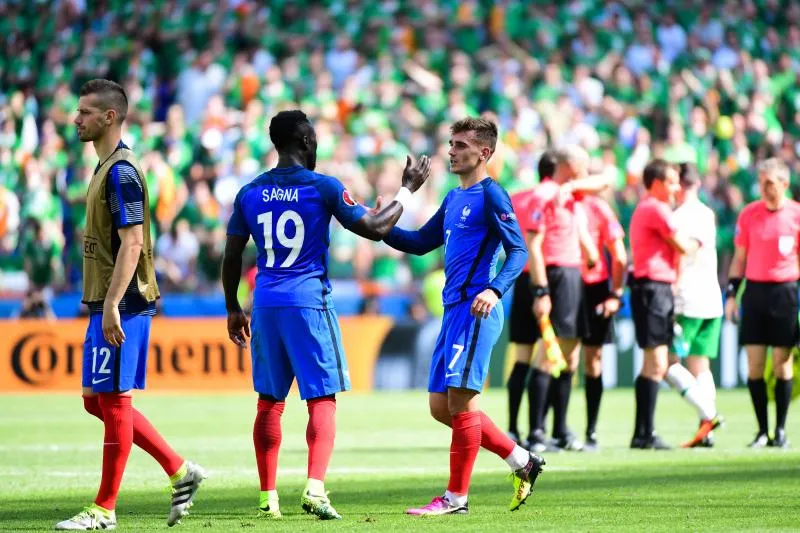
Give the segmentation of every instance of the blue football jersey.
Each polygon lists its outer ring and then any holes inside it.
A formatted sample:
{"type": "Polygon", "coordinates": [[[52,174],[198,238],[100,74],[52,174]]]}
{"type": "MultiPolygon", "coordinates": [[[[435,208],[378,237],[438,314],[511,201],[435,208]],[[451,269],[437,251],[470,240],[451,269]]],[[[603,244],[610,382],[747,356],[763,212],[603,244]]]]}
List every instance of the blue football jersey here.
{"type": "Polygon", "coordinates": [[[300,166],[273,168],[260,175],[240,190],[236,198],[227,231],[228,235],[252,236],[258,249],[256,284],[253,307],[274,307],[285,306],[317,308],[322,309],[332,307],[330,283],[327,276],[330,219],[332,215],[347,229],[366,213],[365,209],[354,201],[341,182],[334,178],[310,171],[300,166]]]}
{"type": "Polygon", "coordinates": [[[489,177],[467,189],[457,188],[450,191],[435,215],[418,232],[393,228],[385,240],[390,246],[405,252],[421,255],[444,245],[444,267],[446,279],[443,295],[443,304],[450,305],[471,299],[488,287],[502,295],[510,288],[522,270],[527,259],[527,249],[516,220],[510,198],[503,188],[489,177]],[[506,251],[506,260],[500,272],[495,273],[501,245],[506,251]]]}

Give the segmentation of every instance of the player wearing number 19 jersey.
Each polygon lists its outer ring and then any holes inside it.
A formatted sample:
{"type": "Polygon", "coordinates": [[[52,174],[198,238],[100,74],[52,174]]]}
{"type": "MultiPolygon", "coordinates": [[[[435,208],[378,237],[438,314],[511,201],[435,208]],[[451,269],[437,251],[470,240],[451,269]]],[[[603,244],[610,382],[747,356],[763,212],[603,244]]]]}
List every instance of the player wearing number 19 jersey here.
{"type": "Polygon", "coordinates": [[[309,421],[306,435],[309,447],[308,482],[301,498],[302,509],[323,519],[341,519],[327,498],[323,482],[333,447],[335,428],[335,395],[351,387],[327,273],[330,219],[333,215],[346,228],[362,236],[376,240],[383,238],[401,215],[403,201],[425,181],[429,170],[428,158],[423,156],[415,167],[407,165],[403,177],[403,185],[395,201],[382,211],[373,214],[357,204],[337,179],[314,172],[317,146],[314,130],[301,111],[286,111],[275,116],[270,123],[270,136],[279,154],[278,166],[262,174],[241,189],[236,198],[229,224],[223,271],[229,335],[238,345],[244,345],[250,327],[237,302],[236,294],[241,271],[241,253],[251,235],[258,250],[256,283],[252,316],[252,372],[255,391],[259,394],[258,409],[253,435],[261,487],[260,516],[267,518],[280,518],[276,484],[277,460],[281,439],[280,421],[290,387],[296,377],[301,398],[308,403],[309,421]]]}
{"type": "Polygon", "coordinates": [[[421,256],[443,245],[446,282],[443,292],[444,313],[442,327],[431,362],[429,385],[431,414],[435,419],[452,428],[450,455],[450,480],[444,495],[433,499],[427,506],[407,510],[412,515],[464,514],[468,512],[467,498],[471,475],[478,449],[483,446],[505,459],[514,472],[515,491],[510,508],[515,511],[527,499],[544,461],[516,444],[498,428],[478,407],[478,395],[483,388],[493,347],[501,332],[504,318],[500,298],[512,285],[526,263],[527,251],[507,193],[487,175],[486,162],[494,150],[497,138],[497,129],[494,123],[483,119],[467,118],[452,124],[451,131],[450,163],[452,172],[459,175],[461,186],[449,192],[436,214],[418,231],[392,230],[384,242],[399,250],[421,256]],[[500,272],[495,271],[501,244],[506,253],[506,260],[500,272]]]}

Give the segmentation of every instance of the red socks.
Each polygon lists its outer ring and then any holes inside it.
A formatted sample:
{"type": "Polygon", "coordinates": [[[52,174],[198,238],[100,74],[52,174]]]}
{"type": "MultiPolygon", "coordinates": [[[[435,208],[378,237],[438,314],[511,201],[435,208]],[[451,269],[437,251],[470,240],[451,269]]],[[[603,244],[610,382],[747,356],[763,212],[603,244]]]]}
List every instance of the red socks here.
{"type": "Polygon", "coordinates": [[[279,450],[282,438],[281,417],[285,407],[285,402],[273,402],[259,399],[257,406],[257,413],[254,424],[253,437],[261,491],[276,490],[276,481],[279,450]]]}
{"type": "Polygon", "coordinates": [[[108,510],[114,509],[125,466],[133,443],[133,420],[132,397],[118,394],[104,394],[99,397],[99,406],[102,411],[105,428],[101,483],[95,500],[95,504],[108,510]]]}
{"type": "Polygon", "coordinates": [[[485,413],[480,411],[481,436],[481,446],[494,453],[502,459],[506,459],[511,454],[515,447],[515,443],[503,432],[499,429],[485,413]]]}
{"type": "Polygon", "coordinates": [[[309,449],[308,460],[308,478],[324,481],[325,476],[334,446],[336,401],[334,397],[323,397],[309,400],[307,404],[309,415],[306,437],[309,449]]]}
{"type": "MultiPolygon", "coordinates": [[[[184,460],[169,445],[141,412],[132,407],[133,417],[133,442],[150,455],[161,465],[167,475],[171,476],[177,472],[183,464],[184,460]]],[[[100,407],[99,395],[93,396],[83,396],[85,410],[103,421],[103,413],[100,407]]]]}
{"type": "Polygon", "coordinates": [[[452,416],[452,438],[450,452],[450,478],[447,490],[454,494],[463,495],[468,494],[471,476],[475,461],[482,442],[482,433],[481,429],[482,419],[482,412],[460,412],[452,416]]]}

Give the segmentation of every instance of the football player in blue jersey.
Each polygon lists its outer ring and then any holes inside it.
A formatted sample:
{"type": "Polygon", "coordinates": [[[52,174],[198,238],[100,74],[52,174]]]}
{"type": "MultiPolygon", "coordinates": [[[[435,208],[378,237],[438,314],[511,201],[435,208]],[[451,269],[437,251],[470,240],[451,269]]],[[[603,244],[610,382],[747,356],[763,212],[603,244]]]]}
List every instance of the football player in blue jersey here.
{"type": "Polygon", "coordinates": [[[530,495],[535,480],[545,461],[518,445],[502,432],[478,406],[478,397],[487,376],[492,349],[502,330],[504,316],[500,298],[512,285],[526,263],[527,251],[508,193],[487,174],[487,162],[495,150],[498,130],[493,122],[480,118],[466,118],[452,124],[449,155],[451,171],[459,176],[460,186],[450,191],[433,217],[418,232],[393,228],[384,240],[389,245],[404,252],[423,255],[443,245],[446,282],[443,292],[444,313],[442,327],[431,362],[429,382],[430,412],[435,419],[452,428],[450,455],[450,480],[444,495],[434,498],[427,506],[407,510],[412,515],[464,514],[468,512],[467,496],[471,476],[478,449],[483,446],[505,460],[513,470],[514,492],[510,506],[511,511],[518,509],[530,495]],[[501,246],[507,254],[503,267],[495,272],[501,246]]]}
{"type": "Polygon", "coordinates": [[[261,488],[259,516],[266,518],[281,518],[276,487],[277,461],[281,438],[281,417],[292,382],[296,377],[301,398],[307,402],[309,419],[306,436],[309,448],[307,484],[301,497],[302,509],[323,519],[341,518],[328,500],[323,482],[332,452],[335,433],[335,395],[350,389],[349,375],[327,274],[330,220],[333,215],[346,228],[360,236],[376,241],[384,238],[400,217],[411,196],[427,179],[430,169],[429,157],[423,155],[415,165],[409,156],[402,177],[402,186],[393,201],[384,209],[368,211],[354,200],[338,179],[315,172],[317,141],[313,127],[303,111],[282,111],[272,118],[269,129],[270,137],[279,155],[277,166],[255,178],[238,192],[228,227],[222,274],[228,318],[228,331],[231,341],[244,347],[251,329],[236,297],[242,269],[242,253],[251,235],[258,249],[256,285],[253,305],[251,350],[254,387],[259,397],[253,436],[261,488]]]}

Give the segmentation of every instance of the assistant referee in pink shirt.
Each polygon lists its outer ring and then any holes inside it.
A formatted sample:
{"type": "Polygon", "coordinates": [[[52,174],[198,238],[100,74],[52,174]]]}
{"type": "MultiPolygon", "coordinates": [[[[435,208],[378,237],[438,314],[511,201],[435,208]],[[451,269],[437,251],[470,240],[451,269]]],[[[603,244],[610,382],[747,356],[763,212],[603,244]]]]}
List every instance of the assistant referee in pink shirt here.
{"type": "Polygon", "coordinates": [[[758,425],[758,432],[750,447],[761,448],[766,446],[785,448],[788,444],[784,429],[791,397],[793,372],[791,350],[797,343],[800,336],[798,324],[798,279],[800,275],[798,238],[800,238],[800,204],[785,197],[789,182],[789,168],[778,159],[767,159],[758,166],[759,184],[762,198],[747,205],[740,214],[737,222],[734,255],[729,272],[729,283],[726,295],[726,317],[735,322],[739,317],[736,295],[744,277],[746,284],[742,297],[739,341],[745,348],[748,359],[748,385],[758,425]],[[767,393],[764,375],[767,347],[772,347],[773,365],[775,376],[776,429],[772,439],[768,439],[767,393]]]}
{"type": "Polygon", "coordinates": [[[633,316],[637,342],[644,352],[644,365],[635,382],[636,410],[635,429],[630,448],[639,449],[670,449],[656,434],[654,428],[654,418],[658,389],[667,372],[669,347],[673,341],[674,313],[673,286],[678,278],[678,267],[680,256],[697,250],[700,242],[688,236],[679,234],[675,222],[672,207],[676,193],[680,190],[678,169],[664,160],[654,159],[643,170],[643,181],[648,194],[637,206],[631,219],[630,230],[631,249],[633,261],[633,279],[631,285],[631,308],[633,316]]]}

